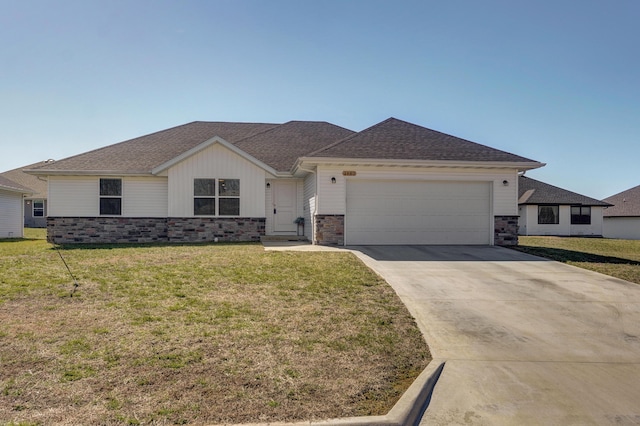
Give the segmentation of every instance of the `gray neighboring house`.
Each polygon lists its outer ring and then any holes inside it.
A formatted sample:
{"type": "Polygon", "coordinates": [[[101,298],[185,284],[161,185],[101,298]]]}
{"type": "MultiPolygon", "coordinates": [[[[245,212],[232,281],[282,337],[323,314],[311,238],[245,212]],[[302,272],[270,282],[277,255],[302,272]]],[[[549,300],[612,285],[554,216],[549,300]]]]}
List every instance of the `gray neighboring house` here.
{"type": "Polygon", "coordinates": [[[23,215],[23,197],[32,193],[32,190],[3,176],[0,176],[0,238],[22,238],[24,234],[23,215]]]}
{"type": "Polygon", "coordinates": [[[315,244],[333,245],[382,244],[449,244],[512,245],[517,243],[518,197],[518,173],[544,166],[539,162],[390,117],[358,133],[326,122],[292,121],[283,124],[261,123],[193,122],[32,168],[27,172],[48,180],[48,240],[55,243],[76,243],[236,241],[257,241],[266,236],[285,238],[303,235],[315,244]]]}
{"type": "Polygon", "coordinates": [[[614,205],[606,209],[604,213],[604,236],[607,238],[628,239],[632,239],[636,240],[640,239],[640,185],[609,197],[604,200],[614,205]]]}
{"type": "Polygon", "coordinates": [[[42,228],[46,228],[47,204],[47,182],[46,180],[30,174],[25,173],[24,170],[31,169],[44,165],[51,164],[54,160],[48,160],[36,163],[1,173],[0,174],[8,179],[32,190],[31,194],[25,195],[24,200],[24,227],[42,228]]]}
{"type": "Polygon", "coordinates": [[[599,200],[576,193],[524,176],[519,176],[519,234],[527,236],[603,236],[603,215],[606,209],[612,205],[608,202],[599,200]]]}

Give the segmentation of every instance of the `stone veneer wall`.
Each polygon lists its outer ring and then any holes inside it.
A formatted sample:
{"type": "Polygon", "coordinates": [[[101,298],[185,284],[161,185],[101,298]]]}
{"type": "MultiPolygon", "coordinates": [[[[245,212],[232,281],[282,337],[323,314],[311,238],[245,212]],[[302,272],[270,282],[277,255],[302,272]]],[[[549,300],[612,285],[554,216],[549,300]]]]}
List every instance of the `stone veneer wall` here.
{"type": "Polygon", "coordinates": [[[498,246],[514,246],[518,244],[518,216],[494,216],[494,244],[498,246]]]}
{"type": "Polygon", "coordinates": [[[115,217],[47,217],[47,241],[57,244],[82,243],[98,244],[103,243],[138,243],[161,242],[193,242],[214,241],[216,237],[220,242],[231,241],[259,241],[261,236],[265,234],[265,218],[137,218],[115,217]]]}
{"type": "Polygon", "coordinates": [[[314,235],[315,237],[314,244],[323,245],[344,245],[344,215],[316,215],[314,221],[315,231],[314,235]]]}
{"type": "Polygon", "coordinates": [[[192,242],[207,241],[234,242],[241,242],[260,241],[260,237],[265,235],[265,218],[212,218],[197,217],[195,218],[170,218],[167,220],[168,226],[168,238],[170,242],[192,242]]]}

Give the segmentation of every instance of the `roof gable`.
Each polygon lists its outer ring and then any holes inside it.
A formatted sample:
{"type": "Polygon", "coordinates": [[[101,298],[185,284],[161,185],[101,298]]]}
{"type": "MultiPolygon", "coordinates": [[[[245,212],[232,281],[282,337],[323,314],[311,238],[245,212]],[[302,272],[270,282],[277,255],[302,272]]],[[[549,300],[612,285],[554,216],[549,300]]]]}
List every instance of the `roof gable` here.
{"type": "Polygon", "coordinates": [[[308,155],[310,157],[409,160],[476,162],[520,162],[535,163],[535,161],[503,151],[393,118],[384,121],[308,155]]]}
{"type": "Polygon", "coordinates": [[[524,176],[519,176],[519,197],[518,204],[547,204],[570,205],[601,206],[605,207],[610,205],[609,203],[592,198],[573,192],[561,188],[524,176]]]}
{"type": "Polygon", "coordinates": [[[640,185],[637,186],[604,199],[605,201],[614,205],[605,210],[604,217],[627,217],[640,216],[640,185]]]}
{"type": "Polygon", "coordinates": [[[274,169],[257,159],[251,156],[244,151],[240,149],[221,138],[216,136],[204,142],[184,153],[158,166],[150,171],[154,174],[159,174],[175,165],[213,145],[218,144],[230,150],[242,158],[274,175],[277,173],[274,169]]]}

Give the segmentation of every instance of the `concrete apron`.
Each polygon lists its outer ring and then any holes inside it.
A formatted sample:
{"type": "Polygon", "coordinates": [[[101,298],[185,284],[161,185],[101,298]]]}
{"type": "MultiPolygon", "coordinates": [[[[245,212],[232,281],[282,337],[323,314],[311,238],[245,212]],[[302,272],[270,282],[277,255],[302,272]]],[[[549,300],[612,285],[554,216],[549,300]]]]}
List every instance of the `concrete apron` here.
{"type": "Polygon", "coordinates": [[[498,247],[379,247],[352,247],[356,255],[390,283],[415,318],[429,345],[434,361],[446,363],[434,390],[421,424],[428,425],[476,424],[491,425],[542,424],[567,425],[640,424],[640,285],[498,247]]]}

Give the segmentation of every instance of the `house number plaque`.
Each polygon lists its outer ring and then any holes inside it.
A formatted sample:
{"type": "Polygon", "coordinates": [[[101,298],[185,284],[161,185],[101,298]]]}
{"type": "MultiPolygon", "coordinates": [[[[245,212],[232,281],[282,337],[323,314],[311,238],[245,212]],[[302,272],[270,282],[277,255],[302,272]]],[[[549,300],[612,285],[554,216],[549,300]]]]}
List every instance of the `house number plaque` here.
{"type": "Polygon", "coordinates": [[[342,174],[344,176],[356,176],[356,171],[343,171],[342,174]]]}

